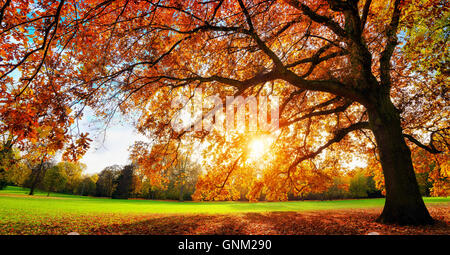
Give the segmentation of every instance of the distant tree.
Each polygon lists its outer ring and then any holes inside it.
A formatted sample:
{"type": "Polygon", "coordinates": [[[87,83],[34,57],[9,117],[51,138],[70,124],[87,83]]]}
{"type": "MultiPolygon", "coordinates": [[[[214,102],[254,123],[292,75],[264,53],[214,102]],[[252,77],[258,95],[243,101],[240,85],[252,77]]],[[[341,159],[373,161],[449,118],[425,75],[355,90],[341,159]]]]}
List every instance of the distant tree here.
{"type": "Polygon", "coordinates": [[[17,158],[17,156],[11,145],[7,143],[1,143],[0,146],[0,190],[5,188],[9,182],[7,176],[8,178],[8,173],[14,165],[15,162],[17,158]]]}
{"type": "Polygon", "coordinates": [[[377,189],[376,187],[376,183],[374,179],[374,176],[367,176],[367,193],[369,198],[376,198],[383,197],[381,190],[377,189]]]}
{"type": "Polygon", "coordinates": [[[130,196],[131,197],[143,197],[144,189],[144,183],[143,176],[138,173],[138,171],[134,171],[134,173],[132,182],[132,190],[130,196]]]}
{"type": "Polygon", "coordinates": [[[149,148],[145,142],[136,142],[132,148],[130,157],[133,159],[137,167],[136,171],[136,175],[140,177],[142,181],[141,186],[141,192],[149,197],[157,199],[172,199],[182,201],[186,199],[191,200],[195,190],[199,175],[202,167],[191,159],[189,153],[189,147],[182,150],[170,146],[165,148],[164,144],[156,144],[149,148]],[[160,152],[166,150],[167,156],[157,153],[156,151],[160,152]],[[175,155],[167,151],[177,151],[175,155]],[[142,150],[148,150],[143,154],[142,150]]]}
{"type": "Polygon", "coordinates": [[[7,181],[13,185],[19,186],[23,186],[26,181],[29,177],[31,173],[31,169],[27,163],[23,160],[20,160],[10,168],[8,170],[6,173],[6,177],[7,181]]]}
{"type": "Polygon", "coordinates": [[[115,181],[118,177],[120,173],[121,167],[118,165],[112,165],[114,166],[109,166],[102,170],[98,176],[98,179],[96,183],[96,194],[97,196],[106,197],[111,197],[116,187],[116,185],[115,181]]]}
{"type": "Polygon", "coordinates": [[[343,199],[351,197],[349,190],[350,177],[346,176],[337,176],[332,179],[332,183],[326,190],[322,192],[318,192],[314,191],[305,193],[300,196],[296,196],[290,193],[289,200],[328,200],[343,199]]]}
{"type": "Polygon", "coordinates": [[[184,201],[184,196],[187,192],[193,194],[195,186],[197,182],[201,167],[190,159],[187,155],[181,155],[177,163],[170,172],[171,174],[170,179],[172,184],[174,188],[178,190],[178,197],[179,201],[184,201]]]}
{"type": "Polygon", "coordinates": [[[86,169],[86,165],[82,163],[78,162],[76,162],[62,161],[57,164],[64,172],[67,178],[67,182],[63,190],[65,193],[74,194],[76,189],[81,181],[82,181],[82,174],[85,169],[86,169]]]}
{"type": "Polygon", "coordinates": [[[337,177],[333,179],[333,185],[330,186],[324,194],[325,195],[325,199],[341,199],[346,198],[349,196],[349,192],[348,191],[345,187],[349,188],[348,187],[348,183],[346,186],[345,180],[341,177],[337,177]]]}
{"type": "Polygon", "coordinates": [[[349,187],[350,196],[354,198],[379,197],[383,196],[382,195],[380,190],[376,188],[374,177],[368,174],[368,169],[357,169],[352,173],[350,174],[351,178],[350,180],[349,187]]]}
{"type": "Polygon", "coordinates": [[[416,171],[416,178],[418,182],[420,191],[422,195],[429,196],[446,196],[450,195],[450,168],[449,166],[450,160],[448,160],[448,153],[443,155],[433,155],[422,149],[414,149],[412,153],[413,160],[416,171]]]}
{"type": "Polygon", "coordinates": [[[135,166],[131,164],[123,167],[117,179],[115,180],[116,188],[112,194],[112,198],[123,199],[127,199],[131,196],[130,195],[133,190],[133,180],[134,170],[135,166]]]}
{"type": "Polygon", "coordinates": [[[421,191],[422,196],[430,196],[430,189],[433,187],[433,183],[430,181],[429,174],[428,172],[424,172],[420,173],[416,173],[416,178],[418,182],[420,193],[421,191]]]}
{"type": "Polygon", "coordinates": [[[29,177],[25,183],[25,186],[30,188],[29,195],[34,195],[34,192],[36,188],[40,186],[43,179],[47,170],[55,165],[54,162],[50,161],[45,161],[45,157],[42,157],[40,161],[36,164],[31,167],[31,173],[29,177]]]}
{"type": "Polygon", "coordinates": [[[5,174],[1,173],[0,174],[0,190],[4,189],[8,184],[7,180],[5,179],[4,179],[3,175],[5,174]]]}
{"type": "Polygon", "coordinates": [[[157,191],[159,190],[158,187],[152,185],[150,181],[145,177],[139,176],[141,178],[137,180],[141,182],[140,186],[139,195],[144,198],[149,199],[154,199],[158,198],[156,196],[157,191]]]}
{"type": "Polygon", "coordinates": [[[367,181],[367,177],[361,172],[357,172],[350,181],[349,191],[352,197],[357,198],[361,198],[366,197],[368,196],[367,192],[368,188],[367,181]]]}
{"type": "Polygon", "coordinates": [[[98,175],[95,175],[91,176],[84,176],[79,184],[77,188],[77,194],[84,196],[92,195],[92,196],[96,194],[96,183],[98,179],[98,175]]]}
{"type": "Polygon", "coordinates": [[[63,169],[58,165],[52,167],[47,170],[43,180],[43,184],[45,188],[47,191],[47,196],[49,196],[51,191],[52,192],[57,192],[61,190],[65,187],[67,181],[67,177],[65,174],[63,169]]]}
{"type": "Polygon", "coordinates": [[[0,190],[4,189],[8,184],[8,181],[6,177],[6,172],[2,171],[4,172],[0,172],[0,190]]]}

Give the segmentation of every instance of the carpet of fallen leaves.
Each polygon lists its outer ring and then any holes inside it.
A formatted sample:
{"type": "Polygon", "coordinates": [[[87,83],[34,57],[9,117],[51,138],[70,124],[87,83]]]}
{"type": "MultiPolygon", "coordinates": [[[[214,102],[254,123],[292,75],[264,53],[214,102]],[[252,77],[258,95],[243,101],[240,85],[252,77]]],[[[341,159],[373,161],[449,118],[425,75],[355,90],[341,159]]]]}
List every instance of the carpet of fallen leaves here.
{"type": "Polygon", "coordinates": [[[45,235],[66,234],[70,232],[76,232],[81,234],[102,235],[134,235],[138,234],[151,235],[155,234],[164,235],[180,234],[185,235],[213,234],[226,235],[248,235],[252,234],[263,235],[364,235],[374,231],[382,235],[398,234],[403,235],[417,234],[450,235],[450,205],[436,205],[428,207],[430,213],[437,222],[431,226],[409,226],[385,225],[376,223],[375,219],[382,212],[380,208],[369,209],[335,210],[300,212],[243,213],[239,214],[210,215],[206,214],[189,215],[123,214],[65,215],[56,217],[42,215],[30,218],[24,215],[23,220],[7,222],[4,218],[0,223],[0,234],[30,234],[45,235]]]}

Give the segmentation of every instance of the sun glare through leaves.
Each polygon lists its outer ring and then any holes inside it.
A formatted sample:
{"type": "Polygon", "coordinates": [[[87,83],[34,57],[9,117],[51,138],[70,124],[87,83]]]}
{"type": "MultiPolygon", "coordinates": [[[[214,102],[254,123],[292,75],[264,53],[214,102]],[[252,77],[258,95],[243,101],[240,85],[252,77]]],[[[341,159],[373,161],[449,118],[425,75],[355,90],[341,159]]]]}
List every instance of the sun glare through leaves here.
{"type": "Polygon", "coordinates": [[[270,148],[274,140],[270,137],[264,136],[263,137],[259,137],[253,138],[250,142],[248,146],[248,160],[252,162],[260,160],[264,157],[264,155],[270,151],[270,148]]]}

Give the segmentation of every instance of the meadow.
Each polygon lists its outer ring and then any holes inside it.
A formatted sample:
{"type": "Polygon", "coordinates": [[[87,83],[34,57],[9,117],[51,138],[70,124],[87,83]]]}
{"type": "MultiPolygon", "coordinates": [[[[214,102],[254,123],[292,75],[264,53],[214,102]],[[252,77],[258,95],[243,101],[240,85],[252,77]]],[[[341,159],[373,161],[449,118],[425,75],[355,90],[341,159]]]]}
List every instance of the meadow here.
{"type": "MultiPolygon", "coordinates": [[[[240,202],[189,202],[142,200],[129,200],[87,197],[52,193],[47,198],[47,193],[38,191],[34,196],[27,196],[27,189],[9,186],[5,189],[0,191],[0,234],[66,234],[74,231],[81,234],[265,234],[316,234],[312,228],[308,230],[309,225],[316,226],[317,234],[343,234],[363,234],[367,227],[360,228],[365,225],[391,233],[384,225],[373,223],[374,219],[384,205],[384,199],[356,199],[350,200],[316,201],[260,202],[256,203],[240,202]],[[281,225],[285,228],[277,228],[281,225]],[[355,231],[351,230],[352,225],[355,231]]],[[[450,197],[425,197],[424,200],[434,218],[438,220],[438,224],[423,230],[439,234],[449,234],[449,221],[450,197]]],[[[409,227],[404,230],[400,227],[399,232],[408,231],[409,227]]]]}

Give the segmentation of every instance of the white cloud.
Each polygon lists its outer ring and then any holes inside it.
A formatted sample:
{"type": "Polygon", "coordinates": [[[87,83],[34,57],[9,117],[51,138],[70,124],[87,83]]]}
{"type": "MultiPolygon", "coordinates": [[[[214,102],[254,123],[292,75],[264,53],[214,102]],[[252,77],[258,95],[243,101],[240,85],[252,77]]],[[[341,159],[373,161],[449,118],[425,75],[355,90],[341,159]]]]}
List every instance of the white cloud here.
{"type": "Polygon", "coordinates": [[[137,133],[133,125],[129,123],[123,123],[123,116],[118,115],[114,118],[115,120],[110,124],[106,130],[99,131],[98,127],[95,128],[93,113],[90,109],[85,112],[85,117],[79,124],[81,132],[89,132],[90,136],[93,141],[89,150],[80,161],[87,165],[86,173],[91,174],[98,173],[106,167],[117,164],[120,165],[124,165],[130,163],[129,158],[129,153],[128,148],[138,140],[148,140],[142,135],[137,133]],[[122,119],[121,123],[118,122],[122,119]]]}
{"type": "Polygon", "coordinates": [[[103,136],[99,139],[94,140],[93,145],[81,160],[81,162],[87,164],[87,173],[91,174],[99,172],[108,166],[117,164],[122,165],[129,163],[129,154],[128,149],[136,140],[140,140],[144,139],[133,131],[134,127],[130,125],[126,126],[119,126],[111,127],[106,131],[106,135],[103,142],[103,136]]]}

